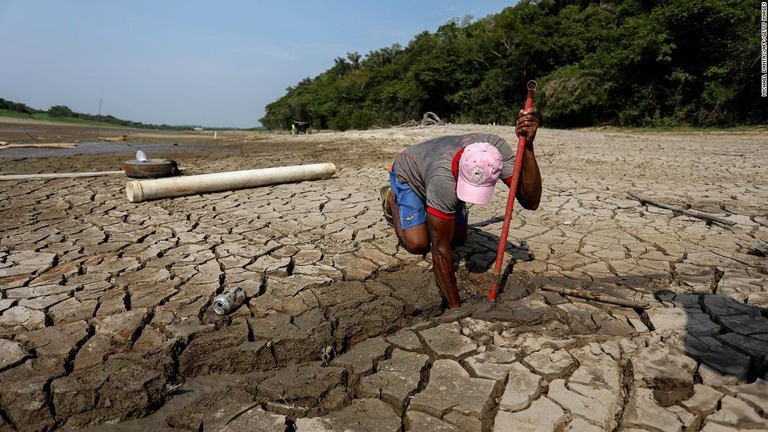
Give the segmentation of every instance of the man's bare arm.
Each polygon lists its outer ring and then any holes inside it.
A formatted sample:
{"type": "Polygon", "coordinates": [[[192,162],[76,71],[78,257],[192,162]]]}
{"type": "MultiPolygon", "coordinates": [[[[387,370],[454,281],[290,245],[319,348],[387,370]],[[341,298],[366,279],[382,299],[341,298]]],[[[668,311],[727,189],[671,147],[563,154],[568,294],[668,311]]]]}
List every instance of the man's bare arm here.
{"type": "Polygon", "coordinates": [[[455,226],[455,220],[441,218],[428,213],[427,216],[427,224],[429,228],[434,275],[437,283],[447,301],[450,308],[454,308],[460,306],[460,297],[458,291],[451,247],[451,241],[455,226]]]}
{"type": "Polygon", "coordinates": [[[516,194],[516,198],[525,209],[534,210],[539,207],[542,191],[542,182],[539,168],[536,159],[533,147],[533,142],[535,138],[539,123],[537,116],[537,112],[535,108],[527,110],[521,110],[516,125],[516,133],[518,137],[523,137],[526,139],[524,151],[522,157],[522,168],[516,194]]]}

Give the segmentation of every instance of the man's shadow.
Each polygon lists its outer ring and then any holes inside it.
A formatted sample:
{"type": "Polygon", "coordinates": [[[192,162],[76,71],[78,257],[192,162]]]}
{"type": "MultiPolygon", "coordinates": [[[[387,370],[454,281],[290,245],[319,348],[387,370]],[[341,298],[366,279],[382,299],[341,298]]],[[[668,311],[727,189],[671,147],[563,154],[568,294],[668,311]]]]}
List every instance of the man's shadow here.
{"type": "MultiPolygon", "coordinates": [[[[490,219],[468,224],[468,230],[467,239],[464,245],[454,247],[454,266],[457,271],[457,278],[460,286],[466,290],[466,294],[473,296],[487,296],[493,283],[497,282],[494,271],[501,236],[482,229],[483,227],[503,221],[503,216],[498,216],[490,219]]],[[[510,229],[506,242],[499,279],[499,294],[504,291],[513,274],[514,268],[517,262],[534,260],[535,256],[531,253],[525,240],[521,240],[514,244],[514,231],[510,229]]],[[[521,298],[530,294],[527,284],[519,283],[511,283],[509,287],[512,297],[521,298]]]]}
{"type": "MultiPolygon", "coordinates": [[[[768,373],[768,310],[741,302],[726,296],[715,294],[676,294],[666,289],[655,293],[657,300],[666,304],[668,308],[658,311],[658,317],[654,317],[654,313],[650,312],[650,321],[658,331],[671,330],[681,336],[683,349],[687,355],[706,367],[709,373],[721,374],[727,381],[742,382],[753,382],[758,378],[765,378],[768,373]]],[[[707,377],[700,372],[699,377],[706,382],[707,377]]]]}

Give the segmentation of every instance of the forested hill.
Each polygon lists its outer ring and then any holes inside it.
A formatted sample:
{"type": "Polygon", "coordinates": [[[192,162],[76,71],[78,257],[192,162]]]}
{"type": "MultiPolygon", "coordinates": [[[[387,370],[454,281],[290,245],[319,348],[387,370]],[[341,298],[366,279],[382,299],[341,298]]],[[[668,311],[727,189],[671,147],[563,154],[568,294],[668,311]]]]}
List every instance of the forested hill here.
{"type": "Polygon", "coordinates": [[[175,126],[164,124],[160,125],[146,124],[139,122],[119,119],[111,115],[95,115],[76,112],[72,111],[68,106],[62,105],[56,105],[52,106],[46,111],[29,107],[25,104],[0,98],[0,116],[9,116],[17,118],[53,121],[60,121],[88,125],[99,125],[103,123],[106,126],[118,126],[134,128],[174,130],[187,130],[192,129],[196,126],[175,126]]]}
{"type": "Polygon", "coordinates": [[[537,78],[540,87],[535,100],[545,126],[562,127],[608,124],[627,126],[725,126],[762,123],[768,119],[768,99],[760,97],[760,3],[755,0],[525,0],[494,15],[479,19],[452,20],[434,32],[418,33],[405,48],[397,44],[361,55],[355,52],[336,59],[333,67],[314,78],[307,78],[289,89],[283,97],[268,105],[261,124],[269,128],[288,128],[292,120],[309,121],[314,128],[353,129],[401,124],[409,120],[419,120],[429,110],[449,122],[512,124],[525,99],[527,81],[537,78]]]}

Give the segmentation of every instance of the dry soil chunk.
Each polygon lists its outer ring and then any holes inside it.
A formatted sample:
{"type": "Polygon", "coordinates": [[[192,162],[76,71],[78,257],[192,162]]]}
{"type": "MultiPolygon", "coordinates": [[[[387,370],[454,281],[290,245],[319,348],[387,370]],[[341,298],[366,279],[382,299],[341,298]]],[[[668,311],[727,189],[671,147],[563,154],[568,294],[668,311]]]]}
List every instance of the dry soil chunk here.
{"type": "Polygon", "coordinates": [[[529,432],[552,431],[556,430],[567,421],[567,416],[563,409],[546,397],[542,397],[531,404],[530,408],[523,411],[517,412],[499,411],[494,422],[493,432],[529,432]]]}
{"type": "Polygon", "coordinates": [[[479,378],[472,378],[460,364],[452,360],[436,360],[430,372],[430,378],[427,387],[421,392],[415,395],[411,401],[409,409],[421,411],[436,417],[441,417],[445,412],[452,411],[464,415],[482,419],[484,414],[490,410],[493,404],[493,400],[496,396],[496,381],[479,378]]]}
{"type": "Polygon", "coordinates": [[[45,327],[45,314],[41,311],[32,309],[22,306],[15,306],[5,311],[0,316],[0,331],[15,331],[24,329],[25,330],[36,330],[45,327]]]}
{"type": "Polygon", "coordinates": [[[500,380],[504,378],[512,368],[521,354],[520,350],[511,348],[502,348],[492,345],[485,351],[467,359],[467,364],[477,377],[500,380]]]}
{"type": "Polygon", "coordinates": [[[362,378],[357,392],[363,397],[380,397],[386,402],[394,406],[400,413],[405,405],[406,398],[415,392],[421,380],[421,373],[429,359],[427,355],[408,352],[397,349],[393,352],[391,359],[380,362],[378,370],[375,374],[362,378]]]}
{"type": "Polygon", "coordinates": [[[754,383],[737,386],[732,386],[728,387],[728,391],[732,392],[734,396],[747,402],[765,413],[768,413],[768,381],[758,378],[754,383]]]}
{"type": "Polygon", "coordinates": [[[437,432],[462,432],[462,429],[431,416],[417,411],[411,410],[407,412],[405,420],[405,430],[408,432],[432,431],[437,432]]]}
{"type": "Polygon", "coordinates": [[[221,429],[221,432],[249,432],[253,431],[268,432],[284,432],[286,429],[286,420],[285,416],[280,415],[264,411],[260,406],[247,411],[228,423],[225,427],[221,429]]]}
{"type": "Polygon", "coordinates": [[[24,359],[28,354],[19,342],[9,340],[0,338],[0,370],[2,370],[9,366],[17,363],[24,359]]]}
{"type": "Polygon", "coordinates": [[[461,326],[457,323],[443,324],[436,327],[424,330],[420,332],[428,347],[440,357],[444,358],[447,357],[459,360],[474,352],[477,348],[477,344],[471,339],[461,334],[461,326]]]}
{"type": "Polygon", "coordinates": [[[539,386],[541,381],[541,377],[529,371],[526,367],[519,363],[514,363],[509,373],[509,378],[507,382],[505,390],[499,405],[500,409],[513,412],[522,410],[528,407],[531,402],[536,396],[539,390],[539,386]]]}
{"type": "Polygon", "coordinates": [[[682,424],[676,416],[658,405],[654,399],[652,390],[637,387],[630,397],[622,419],[624,426],[635,426],[652,430],[675,431],[682,431],[682,424]]]}
{"type": "Polygon", "coordinates": [[[368,339],[352,347],[349,351],[333,360],[333,364],[337,366],[348,366],[352,368],[354,376],[366,375],[373,370],[376,362],[380,359],[384,357],[389,346],[381,337],[368,339]]]}
{"type": "Polygon", "coordinates": [[[569,368],[575,364],[574,360],[566,350],[562,349],[555,350],[551,348],[545,348],[540,351],[534,352],[523,359],[523,362],[533,368],[536,373],[546,376],[560,376],[569,368]]]}
{"type": "Polygon", "coordinates": [[[730,396],[725,396],[722,400],[720,409],[706,418],[707,422],[713,422],[730,426],[747,429],[751,429],[765,425],[765,420],[748,404],[744,401],[730,396]]]}
{"type": "Polygon", "coordinates": [[[322,417],[308,418],[302,418],[295,420],[296,432],[343,431],[370,432],[390,432],[400,429],[401,419],[389,405],[377,399],[355,399],[350,406],[322,417]]]}

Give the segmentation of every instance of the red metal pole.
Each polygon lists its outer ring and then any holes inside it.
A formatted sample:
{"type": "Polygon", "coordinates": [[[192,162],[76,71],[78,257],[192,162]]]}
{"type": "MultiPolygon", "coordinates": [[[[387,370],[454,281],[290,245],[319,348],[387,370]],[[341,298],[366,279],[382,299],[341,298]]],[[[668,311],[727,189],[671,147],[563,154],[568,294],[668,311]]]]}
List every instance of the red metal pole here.
{"type": "MultiPolygon", "coordinates": [[[[489,294],[489,299],[493,301],[496,299],[500,283],[502,263],[504,255],[515,198],[516,191],[518,184],[522,167],[523,154],[525,145],[525,137],[519,137],[512,178],[510,184],[508,199],[500,239],[494,270],[494,281],[489,294]]],[[[532,80],[527,83],[528,92],[524,110],[529,109],[533,107],[533,98],[535,94],[537,83],[532,80]]]]}

